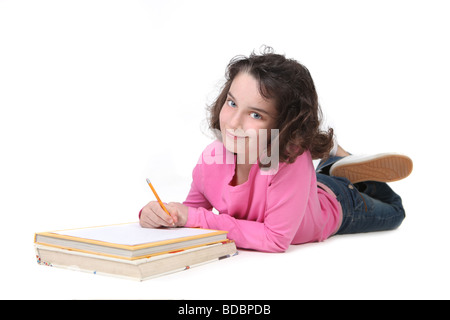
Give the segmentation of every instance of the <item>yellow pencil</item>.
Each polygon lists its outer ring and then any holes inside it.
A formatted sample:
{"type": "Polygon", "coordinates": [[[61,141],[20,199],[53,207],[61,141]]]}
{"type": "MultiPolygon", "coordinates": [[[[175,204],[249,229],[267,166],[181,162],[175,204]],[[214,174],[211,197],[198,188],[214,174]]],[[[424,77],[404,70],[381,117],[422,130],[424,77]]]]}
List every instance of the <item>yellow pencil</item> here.
{"type": "Polygon", "coordinates": [[[170,216],[171,216],[167,209],[165,207],[158,195],[156,191],[152,185],[149,179],[147,178],[146,180],[151,189],[155,196],[158,202],[164,211],[170,216]]]}

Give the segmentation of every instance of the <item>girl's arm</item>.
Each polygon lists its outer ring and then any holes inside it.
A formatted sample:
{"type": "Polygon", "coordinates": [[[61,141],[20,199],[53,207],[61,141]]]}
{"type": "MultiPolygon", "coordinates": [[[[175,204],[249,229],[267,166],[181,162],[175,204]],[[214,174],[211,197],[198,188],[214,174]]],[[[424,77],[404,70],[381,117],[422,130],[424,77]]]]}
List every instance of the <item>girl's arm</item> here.
{"type": "MultiPolygon", "coordinates": [[[[228,231],[228,238],[233,239],[238,247],[242,248],[268,252],[284,252],[290,245],[303,219],[307,207],[310,190],[311,180],[311,175],[300,174],[289,170],[280,170],[268,188],[266,208],[263,222],[245,220],[237,219],[227,214],[221,214],[217,215],[212,212],[210,207],[189,206],[189,202],[185,203],[189,207],[186,227],[200,227],[204,228],[224,230],[228,231]]],[[[195,189],[189,194],[194,199],[201,199],[199,190],[195,189]]]]}
{"type": "MultiPolygon", "coordinates": [[[[197,208],[201,207],[211,211],[213,207],[210,202],[206,199],[204,195],[200,190],[197,184],[197,182],[194,178],[192,184],[191,183],[191,188],[187,197],[183,204],[188,207],[197,208]]],[[[196,175],[196,170],[198,170],[198,167],[195,167],[193,175],[193,177],[197,176],[196,175]]]]}

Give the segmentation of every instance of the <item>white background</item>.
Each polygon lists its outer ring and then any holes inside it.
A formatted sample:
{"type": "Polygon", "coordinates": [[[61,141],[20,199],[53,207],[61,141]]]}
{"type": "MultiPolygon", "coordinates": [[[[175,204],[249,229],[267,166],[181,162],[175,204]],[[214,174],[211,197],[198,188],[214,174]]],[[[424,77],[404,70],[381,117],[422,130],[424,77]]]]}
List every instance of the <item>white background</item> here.
{"type": "Polygon", "coordinates": [[[449,59],[449,11],[447,1],[247,1],[96,1],[24,1],[0,0],[0,242],[1,248],[0,299],[96,299],[100,298],[177,299],[381,299],[450,298],[449,253],[448,159],[449,59]],[[273,254],[243,251],[237,257],[142,283],[40,266],[36,264],[33,248],[33,232],[135,221],[139,211],[153,197],[144,179],[150,178],[164,201],[183,201],[190,187],[192,170],[201,151],[211,141],[205,122],[205,106],[214,99],[222,83],[226,65],[232,57],[259,49],[264,44],[272,46],[275,50],[306,65],[313,76],[327,123],[335,128],[340,144],[353,153],[399,152],[408,154],[414,161],[414,170],[409,179],[390,184],[403,198],[407,216],[400,229],[390,232],[334,237],[324,242],[291,247],[285,254],[273,254]]]}

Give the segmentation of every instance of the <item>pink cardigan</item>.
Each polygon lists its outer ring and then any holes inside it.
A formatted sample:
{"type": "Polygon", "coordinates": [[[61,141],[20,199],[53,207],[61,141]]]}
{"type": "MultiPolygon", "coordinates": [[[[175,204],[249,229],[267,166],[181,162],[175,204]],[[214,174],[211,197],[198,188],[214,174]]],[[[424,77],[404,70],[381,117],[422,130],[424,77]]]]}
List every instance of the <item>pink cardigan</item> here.
{"type": "Polygon", "coordinates": [[[250,170],[248,181],[240,185],[233,186],[229,184],[235,173],[235,164],[234,155],[227,151],[220,141],[215,141],[205,149],[193,171],[193,180],[190,191],[184,204],[189,207],[186,227],[198,227],[228,231],[228,238],[233,239],[239,248],[251,249],[268,252],[283,252],[292,244],[300,244],[325,240],[336,232],[340,225],[342,216],[341,207],[335,196],[317,187],[316,175],[310,153],[306,151],[291,164],[281,163],[277,172],[271,175],[263,174],[257,163],[250,170]],[[212,163],[211,159],[221,159],[220,163],[212,163]],[[219,214],[212,212],[212,208],[216,209],[219,214]]]}

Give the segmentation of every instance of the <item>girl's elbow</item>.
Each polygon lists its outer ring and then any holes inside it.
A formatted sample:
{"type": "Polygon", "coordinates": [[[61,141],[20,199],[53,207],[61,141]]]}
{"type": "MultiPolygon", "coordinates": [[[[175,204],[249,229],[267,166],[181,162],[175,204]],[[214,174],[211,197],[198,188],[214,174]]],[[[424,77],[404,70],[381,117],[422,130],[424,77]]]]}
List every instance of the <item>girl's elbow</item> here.
{"type": "Polygon", "coordinates": [[[289,247],[292,241],[291,237],[286,233],[284,232],[275,231],[274,229],[268,228],[266,225],[265,232],[265,248],[266,246],[268,252],[281,253],[286,251],[289,247]]]}
{"type": "Polygon", "coordinates": [[[283,237],[280,238],[275,238],[270,241],[269,252],[278,253],[282,253],[286,251],[289,248],[291,240],[283,237]]]}

